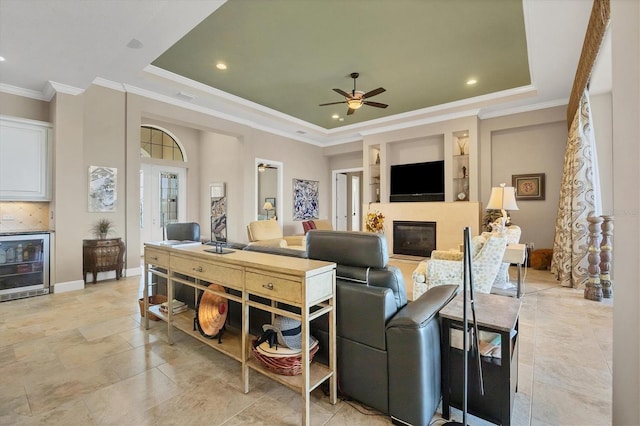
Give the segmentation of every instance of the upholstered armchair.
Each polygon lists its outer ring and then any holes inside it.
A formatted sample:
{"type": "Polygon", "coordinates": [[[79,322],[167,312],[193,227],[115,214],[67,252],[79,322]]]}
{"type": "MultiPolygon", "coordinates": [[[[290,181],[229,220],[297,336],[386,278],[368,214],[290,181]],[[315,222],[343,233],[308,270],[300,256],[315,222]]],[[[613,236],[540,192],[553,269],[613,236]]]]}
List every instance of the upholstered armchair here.
{"type": "MultiPolygon", "coordinates": [[[[506,262],[502,262],[501,266],[494,282],[494,285],[499,288],[507,288],[511,287],[510,283],[509,274],[509,268],[510,264],[506,262]]],[[[515,225],[511,225],[506,227],[505,236],[507,241],[507,245],[512,244],[518,244],[521,236],[521,228],[515,225]]],[[[495,231],[490,233],[483,233],[484,236],[497,234],[495,231]]]]}
{"type": "MultiPolygon", "coordinates": [[[[421,262],[413,273],[413,299],[415,300],[422,294],[434,286],[449,284],[456,284],[461,286],[463,281],[463,253],[458,250],[443,251],[435,250],[431,253],[431,258],[421,262]]],[[[471,244],[472,256],[472,269],[474,284],[474,290],[483,293],[489,293],[503,262],[502,262],[508,239],[503,235],[492,234],[473,237],[471,244]]]]}
{"type": "Polygon", "coordinates": [[[283,236],[283,232],[282,229],[276,220],[251,221],[247,227],[249,243],[251,245],[260,245],[274,247],[302,250],[306,250],[306,240],[304,235],[294,236],[283,236]]]}

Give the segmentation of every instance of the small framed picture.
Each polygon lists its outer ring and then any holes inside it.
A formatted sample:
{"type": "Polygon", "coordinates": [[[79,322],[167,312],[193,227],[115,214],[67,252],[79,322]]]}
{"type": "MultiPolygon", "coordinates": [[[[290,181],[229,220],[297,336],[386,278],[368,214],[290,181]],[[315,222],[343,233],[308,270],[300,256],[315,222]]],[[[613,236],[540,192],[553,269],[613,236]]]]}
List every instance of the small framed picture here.
{"type": "Polygon", "coordinates": [[[530,174],[512,175],[512,185],[515,189],[515,193],[516,199],[520,201],[527,200],[545,200],[545,173],[538,173],[536,174],[530,174]]]}
{"type": "Polygon", "coordinates": [[[268,202],[270,202],[272,206],[273,209],[277,208],[276,207],[276,198],[272,198],[268,197],[269,198],[265,198],[265,203],[268,202]]]}

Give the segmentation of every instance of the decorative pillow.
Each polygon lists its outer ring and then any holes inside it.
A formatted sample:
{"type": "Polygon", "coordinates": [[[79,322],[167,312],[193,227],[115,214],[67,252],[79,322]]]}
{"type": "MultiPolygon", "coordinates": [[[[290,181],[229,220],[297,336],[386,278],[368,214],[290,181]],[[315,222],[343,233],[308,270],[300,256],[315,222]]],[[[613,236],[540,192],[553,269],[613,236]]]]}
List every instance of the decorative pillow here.
{"type": "Polygon", "coordinates": [[[481,235],[480,235],[473,237],[471,241],[472,257],[474,257],[482,248],[487,240],[488,239],[481,235]]]}
{"type": "Polygon", "coordinates": [[[314,221],[308,220],[310,221],[306,221],[302,222],[303,230],[305,234],[310,230],[315,229],[316,229],[316,227],[314,221]]]}

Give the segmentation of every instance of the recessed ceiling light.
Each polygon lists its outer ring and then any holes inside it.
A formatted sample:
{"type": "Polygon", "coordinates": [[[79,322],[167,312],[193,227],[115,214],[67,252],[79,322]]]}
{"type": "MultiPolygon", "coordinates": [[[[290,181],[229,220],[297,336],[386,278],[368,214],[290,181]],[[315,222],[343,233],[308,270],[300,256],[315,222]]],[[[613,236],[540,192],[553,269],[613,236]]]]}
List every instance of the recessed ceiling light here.
{"type": "Polygon", "coordinates": [[[339,118],[339,121],[342,121],[340,122],[344,121],[344,118],[340,117],[342,118],[339,118]]]}
{"type": "Polygon", "coordinates": [[[339,117],[339,115],[337,114],[333,114],[332,117],[334,119],[338,119],[339,117]]]}
{"type": "Polygon", "coordinates": [[[2,56],[0,56],[0,62],[6,61],[4,60],[6,59],[2,56]]]}
{"type": "Polygon", "coordinates": [[[474,85],[478,82],[477,81],[476,79],[471,79],[467,80],[466,84],[469,85],[474,85]]]}
{"type": "Polygon", "coordinates": [[[216,68],[220,70],[225,70],[227,69],[227,65],[221,62],[220,62],[216,64],[216,68]]]}

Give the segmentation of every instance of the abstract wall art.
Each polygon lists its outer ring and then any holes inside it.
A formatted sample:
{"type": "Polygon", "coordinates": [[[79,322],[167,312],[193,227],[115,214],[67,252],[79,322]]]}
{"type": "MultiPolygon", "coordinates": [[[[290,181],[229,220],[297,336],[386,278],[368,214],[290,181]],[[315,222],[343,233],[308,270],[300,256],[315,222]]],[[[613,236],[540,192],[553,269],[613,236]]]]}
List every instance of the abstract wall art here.
{"type": "Polygon", "coordinates": [[[319,218],[318,207],[318,190],[319,182],[317,181],[293,179],[293,220],[305,220],[319,218]]]}

